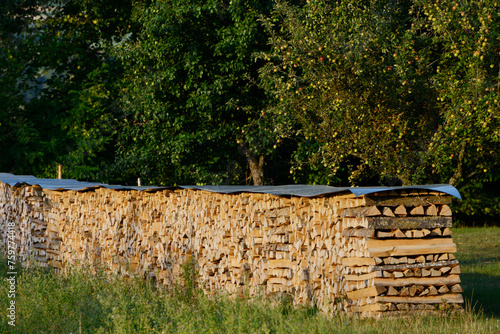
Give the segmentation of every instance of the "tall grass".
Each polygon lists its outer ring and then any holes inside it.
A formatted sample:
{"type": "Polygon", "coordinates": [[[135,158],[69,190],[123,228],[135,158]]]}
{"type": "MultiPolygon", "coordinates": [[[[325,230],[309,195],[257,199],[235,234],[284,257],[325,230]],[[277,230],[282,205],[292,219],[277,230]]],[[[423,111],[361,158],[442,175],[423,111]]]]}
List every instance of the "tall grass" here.
{"type": "Polygon", "coordinates": [[[22,269],[18,275],[16,301],[16,327],[7,324],[6,311],[9,301],[7,295],[8,285],[5,281],[7,270],[5,261],[0,261],[0,276],[3,281],[0,285],[0,333],[212,333],[414,333],[500,333],[500,314],[495,306],[489,305],[489,299],[477,298],[479,290],[485,290],[484,295],[492,294],[498,298],[497,290],[500,273],[498,266],[498,252],[494,252],[500,240],[500,229],[487,230],[491,243],[479,242],[482,234],[475,229],[457,229],[454,236],[459,248],[458,259],[462,261],[463,281],[467,303],[465,312],[457,314],[441,314],[430,316],[411,316],[404,318],[389,318],[378,321],[373,319],[360,319],[343,315],[329,316],[307,307],[294,308],[286,298],[279,301],[232,299],[222,293],[211,297],[204,296],[198,286],[191,262],[183,267],[183,281],[170,290],[156,287],[152,282],[139,278],[110,277],[101,270],[91,275],[89,267],[79,266],[60,274],[41,268],[22,269]],[[489,279],[495,283],[485,283],[489,279]]]}

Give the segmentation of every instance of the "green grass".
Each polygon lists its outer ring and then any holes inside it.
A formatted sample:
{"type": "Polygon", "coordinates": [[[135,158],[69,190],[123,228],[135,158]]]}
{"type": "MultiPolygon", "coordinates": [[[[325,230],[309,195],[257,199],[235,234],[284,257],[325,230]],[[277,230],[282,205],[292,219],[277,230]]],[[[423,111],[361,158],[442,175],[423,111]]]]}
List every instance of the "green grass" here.
{"type": "Polygon", "coordinates": [[[453,237],[458,249],[456,256],[460,263],[462,272],[461,276],[462,284],[464,291],[463,295],[466,300],[477,308],[483,310],[486,315],[500,318],[500,227],[488,227],[486,228],[457,228],[453,229],[453,237]]]}
{"type": "Polygon", "coordinates": [[[275,302],[260,300],[251,302],[241,299],[231,300],[223,295],[210,298],[204,297],[196,288],[195,282],[189,280],[187,285],[179,285],[170,291],[158,289],[150,282],[137,278],[108,277],[100,271],[92,276],[86,268],[74,268],[68,274],[56,274],[52,271],[39,268],[23,269],[17,277],[16,310],[17,319],[15,329],[7,324],[6,309],[10,300],[7,296],[8,285],[5,279],[7,271],[5,260],[0,262],[0,275],[3,281],[0,285],[0,333],[249,333],[465,333],[500,333],[499,286],[500,273],[499,256],[500,228],[454,229],[454,239],[458,246],[457,256],[462,266],[462,283],[467,304],[463,313],[386,319],[379,321],[372,319],[360,319],[343,315],[329,317],[310,308],[291,308],[287,301],[275,302]]]}

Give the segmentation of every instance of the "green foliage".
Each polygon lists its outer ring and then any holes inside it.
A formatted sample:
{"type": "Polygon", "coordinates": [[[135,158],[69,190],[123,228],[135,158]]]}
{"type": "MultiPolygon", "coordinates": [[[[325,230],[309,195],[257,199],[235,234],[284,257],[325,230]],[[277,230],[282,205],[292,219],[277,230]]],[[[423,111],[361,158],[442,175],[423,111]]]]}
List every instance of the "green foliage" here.
{"type": "Polygon", "coordinates": [[[487,188],[497,188],[499,180],[499,70],[499,7],[495,1],[484,1],[458,5],[451,1],[407,1],[401,2],[371,1],[361,2],[345,0],[333,3],[328,1],[308,1],[304,7],[294,7],[284,2],[278,3],[276,16],[281,18],[279,30],[271,19],[265,22],[272,35],[273,50],[259,55],[268,62],[261,70],[262,83],[279,101],[273,111],[277,117],[287,117],[287,136],[298,136],[303,138],[295,155],[294,179],[348,179],[353,186],[376,182],[394,184],[449,183],[458,187],[466,199],[457,206],[462,217],[478,214],[492,218],[499,215],[500,196],[487,188]]]}
{"type": "Polygon", "coordinates": [[[176,283],[176,285],[173,290],[174,299],[175,298],[186,301],[192,304],[196,304],[198,302],[198,298],[202,296],[203,292],[199,286],[199,272],[196,261],[193,257],[188,257],[185,262],[181,264],[181,281],[176,283]]]}
{"type": "MultiPolygon", "coordinates": [[[[11,299],[16,301],[16,326],[11,328],[15,330],[10,332],[27,333],[58,333],[76,331],[83,329],[88,333],[104,325],[104,320],[100,315],[105,311],[99,300],[99,296],[103,289],[102,281],[104,277],[100,272],[94,277],[89,270],[84,268],[76,268],[70,274],[60,275],[51,270],[38,267],[18,271],[16,278],[16,295],[14,299],[1,298],[2,310],[7,308],[7,304],[11,299]]],[[[11,326],[6,321],[2,321],[2,332],[8,332],[7,328],[11,326]]],[[[9,271],[6,266],[2,267],[2,276],[9,271]]],[[[5,284],[1,285],[2,292],[6,297],[5,284]]]]}
{"type": "MultiPolygon", "coordinates": [[[[48,18],[41,37],[46,50],[44,62],[57,65],[55,71],[64,75],[60,81],[52,80],[48,82],[49,89],[59,95],[51,94],[51,99],[57,98],[56,103],[66,106],[61,121],[61,130],[65,136],[65,143],[59,147],[60,152],[58,162],[64,164],[66,177],[104,180],[99,171],[114,160],[116,134],[118,130],[117,117],[117,101],[120,90],[118,86],[122,65],[110,56],[107,50],[115,40],[125,38],[124,31],[134,30],[130,20],[134,1],[105,1],[82,0],[68,2],[48,18]]],[[[41,66],[47,66],[41,62],[41,66]]]]}
{"type": "Polygon", "coordinates": [[[122,96],[122,130],[119,134],[119,164],[147,182],[158,184],[199,183],[237,183],[246,182],[243,178],[247,160],[255,159],[269,154],[275,142],[275,135],[272,129],[273,120],[261,110],[268,104],[265,92],[256,85],[258,64],[252,58],[252,52],[264,49],[267,37],[257,18],[270,10],[270,1],[235,2],[203,1],[168,1],[158,1],[145,8],[141,8],[137,16],[141,31],[133,40],[117,45],[114,51],[126,67],[122,96]]]}
{"type": "Polygon", "coordinates": [[[415,21],[414,30],[425,31],[430,43],[439,47],[439,57],[436,57],[436,68],[433,74],[433,87],[437,94],[436,113],[439,113],[441,120],[430,142],[426,153],[427,163],[434,180],[451,183],[459,188],[466,199],[456,206],[462,217],[467,215],[469,220],[494,222],[500,214],[500,199],[498,189],[500,178],[500,90],[500,51],[498,47],[500,39],[500,5],[495,1],[479,1],[468,3],[458,3],[447,1],[430,4],[424,1],[416,1],[413,10],[421,18],[415,21]]]}
{"type": "Polygon", "coordinates": [[[40,73],[31,65],[35,58],[36,36],[31,31],[32,22],[37,13],[36,6],[38,1],[4,1],[0,6],[0,126],[0,141],[2,145],[2,156],[0,160],[0,166],[5,171],[25,172],[29,165],[41,161],[46,163],[54,156],[54,147],[58,138],[46,135],[52,128],[58,124],[57,118],[58,112],[56,108],[45,114],[39,112],[41,105],[39,100],[28,101],[38,90],[43,83],[42,73],[40,73]]]}
{"type": "Polygon", "coordinates": [[[134,185],[139,176],[145,184],[221,184],[308,183],[347,185],[450,183],[460,190],[465,200],[454,204],[458,220],[472,224],[496,223],[500,212],[500,146],[500,78],[500,10],[497,0],[464,1],[330,1],[320,0],[296,1],[156,0],[98,1],[4,0],[0,5],[0,171],[55,178],[57,164],[64,164],[63,177],[134,185]]]}
{"type": "Polygon", "coordinates": [[[56,166],[60,162],[65,166],[64,175],[69,178],[88,178],[94,176],[100,165],[113,159],[113,144],[116,127],[114,119],[116,95],[119,91],[116,86],[117,78],[120,74],[120,66],[106,54],[105,47],[128,26],[132,3],[120,1],[100,1],[84,0],[63,2],[40,1],[8,1],[2,5],[1,36],[0,68],[5,69],[0,77],[2,112],[0,116],[0,126],[3,131],[1,141],[4,154],[0,165],[2,170],[21,174],[26,173],[49,177],[55,176],[56,166]]]}
{"type": "MultiPolygon", "coordinates": [[[[282,3],[277,9],[283,19],[283,32],[275,34],[272,41],[273,51],[264,55],[269,62],[262,70],[264,79],[269,79],[267,87],[273,90],[281,102],[276,109],[278,113],[288,114],[297,125],[297,133],[302,134],[306,140],[315,141],[320,148],[316,152],[320,157],[308,162],[328,168],[334,176],[345,160],[357,160],[359,164],[349,176],[352,183],[357,184],[364,169],[375,169],[381,179],[399,177],[405,185],[414,182],[416,169],[420,164],[418,151],[422,149],[424,139],[429,136],[437,121],[433,111],[432,92],[427,81],[429,74],[422,70],[430,63],[426,58],[416,62],[409,59],[417,42],[405,27],[410,24],[407,3],[396,4],[379,1],[372,1],[363,3],[344,1],[333,4],[321,1],[311,1],[299,10],[282,3]]],[[[305,162],[297,161],[299,165],[305,162]]]]}

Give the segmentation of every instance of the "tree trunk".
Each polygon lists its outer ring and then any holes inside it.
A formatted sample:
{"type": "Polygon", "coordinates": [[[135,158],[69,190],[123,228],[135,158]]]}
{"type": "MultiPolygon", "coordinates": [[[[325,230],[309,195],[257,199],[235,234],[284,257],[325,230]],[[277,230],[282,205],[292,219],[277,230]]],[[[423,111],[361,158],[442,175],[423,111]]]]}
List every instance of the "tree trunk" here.
{"type": "Polygon", "coordinates": [[[245,142],[241,142],[239,145],[239,149],[240,153],[244,155],[249,165],[253,183],[255,185],[263,185],[264,174],[263,170],[264,164],[264,155],[255,155],[245,142]]]}
{"type": "Polygon", "coordinates": [[[458,160],[457,169],[453,176],[449,179],[448,183],[453,186],[462,178],[463,174],[463,166],[465,154],[465,151],[467,143],[468,142],[464,141],[461,144],[461,148],[459,154],[458,160]]]}
{"type": "Polygon", "coordinates": [[[263,171],[264,157],[265,156],[262,155],[258,156],[254,156],[250,159],[247,158],[249,165],[252,177],[253,183],[255,185],[263,185],[263,171]]]}

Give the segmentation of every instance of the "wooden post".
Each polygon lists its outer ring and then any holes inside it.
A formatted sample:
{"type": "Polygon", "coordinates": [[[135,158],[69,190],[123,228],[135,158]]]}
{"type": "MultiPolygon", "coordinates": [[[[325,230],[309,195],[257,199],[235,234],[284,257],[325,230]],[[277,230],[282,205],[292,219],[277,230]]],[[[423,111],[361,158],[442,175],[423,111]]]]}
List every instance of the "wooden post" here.
{"type": "Polygon", "coordinates": [[[62,165],[60,164],[58,164],[58,179],[62,179],[62,165]]]}

